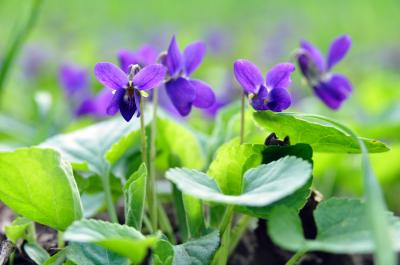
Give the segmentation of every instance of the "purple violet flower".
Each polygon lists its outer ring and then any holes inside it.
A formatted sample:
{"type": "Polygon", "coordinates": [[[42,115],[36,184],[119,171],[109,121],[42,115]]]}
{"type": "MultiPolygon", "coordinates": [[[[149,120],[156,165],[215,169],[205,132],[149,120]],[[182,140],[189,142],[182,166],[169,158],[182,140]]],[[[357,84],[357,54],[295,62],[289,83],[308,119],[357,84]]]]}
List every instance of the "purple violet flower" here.
{"type": "Polygon", "coordinates": [[[344,75],[331,73],[331,68],[344,58],[351,46],[351,38],[347,35],[342,35],[335,39],[331,44],[326,61],[319,50],[310,43],[306,41],[301,41],[300,46],[300,50],[297,55],[298,63],[301,71],[314,91],[315,94],[331,109],[335,110],[339,109],[342,104],[352,92],[352,84],[344,75]]]}
{"type": "Polygon", "coordinates": [[[205,43],[198,41],[188,45],[182,54],[179,49],[175,36],[173,36],[166,55],[161,60],[168,70],[168,77],[165,86],[168,95],[175,107],[182,116],[186,116],[190,113],[192,106],[200,108],[209,108],[215,101],[215,96],[210,85],[202,81],[188,78],[198,68],[202,61],[206,51],[205,43]]]}
{"type": "Polygon", "coordinates": [[[248,60],[241,59],[234,62],[234,73],[237,80],[243,88],[246,95],[248,95],[250,102],[254,109],[259,110],[270,110],[276,112],[280,112],[288,108],[291,104],[291,98],[287,89],[291,83],[290,75],[295,71],[295,66],[290,63],[283,63],[275,65],[268,73],[265,81],[257,66],[248,60]]]}
{"type": "Polygon", "coordinates": [[[166,70],[164,66],[160,64],[152,64],[142,68],[138,65],[132,65],[128,74],[112,63],[104,62],[96,64],[94,71],[97,80],[105,86],[113,90],[114,90],[114,95],[108,105],[106,112],[109,115],[114,115],[119,110],[121,114],[126,121],[130,121],[130,120],[136,112],[138,118],[140,115],[140,103],[142,95],[146,95],[148,91],[160,85],[160,84],[164,79],[166,72],[166,70]]]}
{"type": "Polygon", "coordinates": [[[78,94],[80,96],[83,94],[87,95],[89,91],[88,92],[89,82],[89,75],[86,69],[74,64],[70,63],[66,63],[60,67],[59,76],[59,80],[60,84],[66,93],[68,97],[73,97],[78,94]]]}
{"type": "Polygon", "coordinates": [[[91,115],[97,117],[102,117],[106,116],[106,104],[110,101],[113,96],[112,91],[108,89],[103,89],[95,96],[92,95],[89,89],[89,74],[86,69],[71,63],[67,63],[60,67],[59,76],[60,84],[63,88],[70,106],[73,110],[74,115],[78,117],[86,115],[91,115]]]}
{"type": "Polygon", "coordinates": [[[122,70],[128,73],[130,65],[134,65],[137,64],[142,67],[152,64],[155,64],[158,56],[158,52],[157,51],[153,46],[146,44],[142,46],[135,52],[124,49],[121,49],[118,53],[118,59],[122,70]]]}

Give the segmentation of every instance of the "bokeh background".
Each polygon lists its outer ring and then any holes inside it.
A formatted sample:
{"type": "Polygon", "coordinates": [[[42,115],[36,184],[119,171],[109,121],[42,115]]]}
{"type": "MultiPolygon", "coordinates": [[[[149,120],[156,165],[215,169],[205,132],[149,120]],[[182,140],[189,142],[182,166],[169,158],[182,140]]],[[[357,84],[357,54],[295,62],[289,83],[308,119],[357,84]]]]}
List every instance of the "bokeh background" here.
{"type": "MultiPolygon", "coordinates": [[[[135,50],[144,43],[152,44],[161,51],[166,49],[172,34],[176,34],[181,46],[198,39],[206,41],[208,50],[206,59],[195,75],[211,84],[218,94],[228,90],[232,95],[240,91],[233,79],[232,66],[234,59],[246,58],[255,61],[264,72],[277,62],[293,61],[293,55],[301,39],[309,40],[326,53],[330,43],[336,36],[346,33],[352,37],[353,44],[348,56],[334,69],[349,76],[355,88],[352,95],[339,111],[332,112],[313,96],[312,91],[302,82],[299,72],[293,76],[294,83],[291,89],[296,103],[290,110],[316,113],[335,118],[355,129],[362,136],[380,139],[392,147],[390,152],[371,155],[374,168],[384,189],[389,206],[394,212],[400,213],[400,88],[400,15],[400,2],[396,0],[343,0],[327,1],[253,0],[249,1],[219,0],[186,1],[180,0],[129,0],[125,1],[119,0],[44,0],[39,19],[12,68],[1,97],[0,114],[0,149],[6,149],[18,146],[38,144],[48,136],[82,127],[95,121],[92,117],[75,118],[70,112],[66,96],[59,84],[58,75],[60,64],[71,62],[87,68],[91,76],[91,88],[94,93],[102,88],[94,78],[92,70],[96,62],[103,61],[117,62],[116,55],[119,49],[123,48],[135,50]]],[[[362,196],[361,173],[359,167],[359,156],[338,154],[315,154],[315,187],[327,197],[335,195],[346,196],[362,196]]],[[[0,0],[0,63],[9,42],[17,31],[26,21],[32,2],[28,0],[0,0]]],[[[213,118],[199,112],[186,122],[206,135],[213,127],[213,118]]]]}

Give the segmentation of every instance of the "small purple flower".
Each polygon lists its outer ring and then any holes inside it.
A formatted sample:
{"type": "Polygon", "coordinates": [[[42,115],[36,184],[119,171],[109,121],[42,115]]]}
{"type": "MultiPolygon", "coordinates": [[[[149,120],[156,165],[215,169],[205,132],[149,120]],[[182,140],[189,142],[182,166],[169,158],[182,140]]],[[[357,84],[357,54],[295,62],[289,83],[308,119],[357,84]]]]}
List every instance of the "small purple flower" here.
{"type": "Polygon", "coordinates": [[[89,88],[89,74],[86,69],[76,65],[69,63],[63,65],[60,67],[59,76],[60,84],[64,89],[70,106],[73,110],[75,116],[78,117],[86,115],[89,115],[97,117],[102,117],[106,116],[106,108],[104,104],[110,101],[113,96],[112,91],[108,89],[103,89],[95,96],[92,95],[89,88]]]}
{"type": "Polygon", "coordinates": [[[315,94],[329,107],[334,110],[339,109],[342,104],[348,97],[352,91],[352,85],[348,79],[344,75],[331,73],[331,68],[344,58],[351,46],[351,38],[347,35],[342,35],[335,39],[331,44],[326,61],[319,50],[310,43],[306,41],[302,41],[300,44],[300,50],[297,55],[298,64],[303,74],[313,89],[315,94]]]}
{"type": "Polygon", "coordinates": [[[209,108],[215,101],[215,96],[210,86],[206,83],[202,81],[194,79],[189,79],[190,75],[196,70],[201,63],[206,51],[205,43],[198,41],[188,45],[182,54],[179,49],[175,36],[173,36],[166,55],[162,59],[162,63],[168,68],[168,78],[165,84],[166,91],[174,106],[182,116],[186,116],[190,113],[192,106],[200,108],[209,108]]]}
{"type": "Polygon", "coordinates": [[[59,80],[60,84],[63,88],[67,95],[67,96],[72,97],[77,94],[81,95],[84,94],[88,94],[89,79],[89,75],[86,69],[74,64],[70,63],[66,63],[61,66],[59,72],[59,80]]]}
{"type": "Polygon", "coordinates": [[[130,65],[134,65],[137,64],[142,67],[152,64],[155,64],[158,56],[157,50],[152,46],[147,44],[146,44],[141,47],[135,52],[124,49],[123,49],[118,52],[118,58],[121,68],[127,73],[128,73],[130,65]]]}
{"type": "Polygon", "coordinates": [[[164,78],[166,73],[166,70],[164,66],[159,64],[152,64],[142,68],[138,65],[132,65],[128,74],[112,63],[104,62],[96,64],[94,71],[97,80],[105,86],[113,90],[114,90],[114,95],[108,105],[106,112],[109,115],[114,115],[119,110],[121,114],[126,121],[130,121],[130,120],[136,112],[138,118],[140,115],[140,104],[141,96],[147,94],[145,91],[148,91],[160,85],[164,78]]]}
{"type": "Polygon", "coordinates": [[[291,83],[290,75],[295,71],[295,65],[288,63],[276,64],[267,74],[265,81],[260,71],[255,64],[247,60],[239,59],[234,64],[234,73],[237,80],[243,88],[245,93],[247,94],[254,109],[259,110],[270,110],[276,112],[280,112],[288,108],[291,104],[291,98],[287,89],[291,83]]]}

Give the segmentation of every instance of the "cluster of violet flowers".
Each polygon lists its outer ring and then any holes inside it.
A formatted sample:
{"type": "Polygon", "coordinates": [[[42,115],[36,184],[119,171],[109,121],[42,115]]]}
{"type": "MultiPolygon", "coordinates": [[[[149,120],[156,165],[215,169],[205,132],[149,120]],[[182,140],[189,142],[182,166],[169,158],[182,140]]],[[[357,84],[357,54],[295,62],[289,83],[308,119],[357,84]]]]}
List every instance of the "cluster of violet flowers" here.
{"type": "MultiPolygon", "coordinates": [[[[192,106],[214,112],[220,107],[225,106],[226,102],[217,99],[210,85],[203,81],[191,78],[192,73],[200,66],[206,53],[206,46],[204,42],[198,41],[188,44],[182,53],[174,35],[167,50],[159,54],[156,49],[149,45],[144,45],[135,52],[127,50],[120,50],[117,55],[120,67],[108,62],[101,62],[96,64],[94,71],[97,80],[106,87],[94,96],[88,91],[89,77],[86,70],[70,64],[63,65],[60,70],[60,82],[75,107],[75,115],[92,115],[96,116],[115,115],[118,111],[127,122],[136,114],[137,118],[141,115],[140,106],[142,99],[152,94],[152,90],[156,88],[163,90],[163,95],[167,97],[177,113],[184,117],[191,112],[192,106]]],[[[344,75],[331,72],[332,67],[344,58],[351,45],[350,36],[344,35],[338,37],[332,42],[326,61],[320,51],[307,41],[301,41],[296,57],[300,70],[317,97],[321,99],[330,109],[337,110],[348,97],[353,89],[350,82],[344,75]]],[[[265,78],[257,66],[249,60],[239,59],[234,62],[233,68],[234,76],[243,89],[244,94],[253,108],[260,111],[269,110],[275,112],[280,112],[289,108],[292,102],[288,89],[292,82],[291,75],[295,70],[295,66],[291,63],[281,63],[274,66],[267,72],[265,78]]]]}

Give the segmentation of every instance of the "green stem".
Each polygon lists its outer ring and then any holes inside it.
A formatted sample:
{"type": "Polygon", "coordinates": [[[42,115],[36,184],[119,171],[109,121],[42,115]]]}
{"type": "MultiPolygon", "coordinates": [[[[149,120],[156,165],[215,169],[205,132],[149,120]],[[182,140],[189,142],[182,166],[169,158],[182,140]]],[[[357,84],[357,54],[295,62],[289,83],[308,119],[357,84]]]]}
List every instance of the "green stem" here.
{"type": "Polygon", "coordinates": [[[227,206],[226,210],[222,219],[220,223],[219,229],[220,231],[220,235],[222,236],[227,228],[231,223],[232,218],[234,210],[234,206],[230,205],[228,206],[227,206]]]}
{"type": "Polygon", "coordinates": [[[143,222],[145,226],[148,230],[149,234],[152,234],[154,232],[152,228],[151,223],[148,216],[145,213],[143,216],[143,222]]]}
{"type": "Polygon", "coordinates": [[[15,37],[11,42],[7,51],[6,51],[2,66],[0,69],[0,97],[4,87],[5,82],[11,67],[29,34],[36,23],[39,13],[43,0],[34,0],[32,6],[29,17],[25,25],[19,31],[15,36],[15,37]]]}
{"type": "Polygon", "coordinates": [[[295,265],[306,253],[306,251],[303,251],[301,250],[297,252],[284,264],[287,265],[295,265]]]}
{"type": "Polygon", "coordinates": [[[153,232],[157,231],[158,227],[157,214],[157,207],[155,207],[154,199],[156,194],[155,193],[155,184],[150,173],[150,169],[147,151],[147,139],[145,123],[144,112],[144,97],[141,97],[140,104],[140,122],[141,142],[141,146],[142,162],[145,163],[146,167],[148,171],[147,174],[148,178],[146,190],[147,190],[147,199],[149,215],[152,229],[153,232]]]}
{"type": "Polygon", "coordinates": [[[65,243],[63,239],[63,232],[58,230],[57,233],[57,238],[58,248],[61,249],[65,247],[65,243]]]}
{"type": "Polygon", "coordinates": [[[158,206],[159,214],[159,219],[160,227],[163,232],[165,232],[169,239],[172,244],[176,244],[175,236],[174,235],[172,226],[164,210],[161,206],[159,208],[158,206]]]}
{"type": "Polygon", "coordinates": [[[36,243],[37,240],[36,231],[35,223],[33,221],[29,226],[27,230],[27,234],[26,238],[29,243],[36,243]]]}
{"type": "Polygon", "coordinates": [[[234,210],[234,206],[230,205],[229,204],[226,209],[219,226],[220,236],[222,240],[221,244],[217,252],[214,257],[212,264],[215,265],[226,265],[229,255],[230,238],[231,228],[231,224],[233,216],[234,210]]]}
{"type": "Polygon", "coordinates": [[[110,175],[108,172],[107,175],[101,177],[103,186],[103,191],[104,189],[106,203],[109,216],[111,221],[115,223],[118,223],[118,220],[116,211],[113,200],[112,195],[110,183],[110,175]]]}
{"type": "Polygon", "coordinates": [[[151,210],[152,222],[153,227],[156,229],[158,224],[158,207],[156,187],[156,172],[155,168],[156,152],[156,142],[157,120],[158,97],[158,89],[153,89],[153,115],[151,125],[151,134],[150,151],[149,170],[150,176],[149,180],[151,184],[152,190],[149,196],[151,196],[151,202],[152,204],[150,210],[151,210]]]}
{"type": "Polygon", "coordinates": [[[243,235],[246,231],[248,227],[249,224],[253,218],[251,216],[247,215],[243,215],[239,220],[236,226],[232,231],[230,239],[230,244],[229,251],[230,255],[234,251],[243,235]]]}
{"type": "Polygon", "coordinates": [[[241,116],[240,133],[240,144],[243,144],[244,140],[245,126],[245,95],[246,94],[242,93],[241,102],[241,116]]]}

